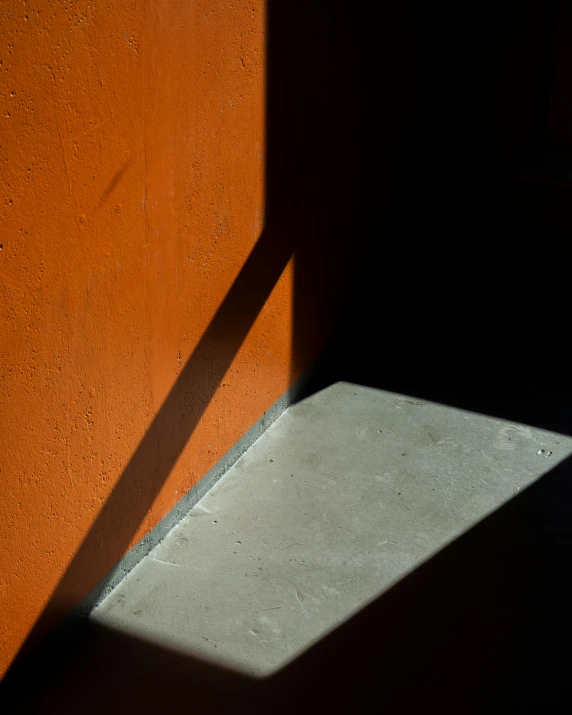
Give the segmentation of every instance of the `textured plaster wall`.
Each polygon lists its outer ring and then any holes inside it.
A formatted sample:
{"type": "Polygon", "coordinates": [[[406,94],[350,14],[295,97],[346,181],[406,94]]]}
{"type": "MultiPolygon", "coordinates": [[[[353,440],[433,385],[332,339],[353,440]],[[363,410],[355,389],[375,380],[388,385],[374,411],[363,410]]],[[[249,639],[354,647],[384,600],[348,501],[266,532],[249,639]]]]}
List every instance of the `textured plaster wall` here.
{"type": "MultiPolygon", "coordinates": [[[[204,0],[160,2],[156,0],[71,1],[5,0],[0,7],[0,642],[0,673],[7,668],[50,599],[89,530],[260,236],[264,222],[265,115],[265,9],[263,0],[204,0]]],[[[129,545],[141,538],[289,386],[291,380],[292,266],[289,262],[209,402],[209,359],[217,360],[217,343],[204,353],[205,395],[198,381],[192,398],[209,404],[157,495],[146,487],[147,474],[116,509],[117,522],[136,506],[145,511],[129,545]]],[[[83,569],[67,579],[57,614],[74,606],[117,560],[114,532],[107,521],[83,569]]]]}

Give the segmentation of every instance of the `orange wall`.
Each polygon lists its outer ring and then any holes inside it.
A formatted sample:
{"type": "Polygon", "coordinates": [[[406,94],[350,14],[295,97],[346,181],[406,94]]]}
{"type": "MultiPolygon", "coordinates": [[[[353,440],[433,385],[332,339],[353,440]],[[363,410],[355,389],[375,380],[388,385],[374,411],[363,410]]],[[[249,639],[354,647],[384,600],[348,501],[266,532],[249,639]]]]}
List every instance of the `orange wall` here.
{"type": "MultiPolygon", "coordinates": [[[[264,224],[265,118],[265,1],[199,0],[28,1],[3,0],[0,10],[0,348],[1,370],[0,397],[0,674],[9,665],[47,604],[122,474],[259,238],[264,224]]],[[[238,352],[214,339],[201,352],[204,385],[195,379],[194,388],[153,437],[157,444],[146,444],[150,474],[143,454],[137,463],[141,469],[116,505],[116,524],[136,504],[138,529],[117,539],[110,521],[101,522],[82,570],[69,573],[59,597],[58,616],[73,606],[107,571],[128,546],[139,540],[285,391],[291,381],[292,265],[289,261],[238,352]],[[187,444],[160,490],[155,480],[160,479],[161,440],[181,439],[187,444]],[[175,434],[187,410],[200,409],[202,415],[191,436],[175,434]],[[228,356],[229,368],[211,400],[209,380],[216,380],[228,356]]]]}

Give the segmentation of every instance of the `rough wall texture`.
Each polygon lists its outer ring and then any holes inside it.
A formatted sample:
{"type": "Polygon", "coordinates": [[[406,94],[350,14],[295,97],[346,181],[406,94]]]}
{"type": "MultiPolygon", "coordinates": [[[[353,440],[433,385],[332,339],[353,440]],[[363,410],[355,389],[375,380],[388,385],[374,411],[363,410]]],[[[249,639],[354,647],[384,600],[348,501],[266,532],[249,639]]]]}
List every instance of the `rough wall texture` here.
{"type": "Polygon", "coordinates": [[[214,339],[202,344],[200,372],[185,400],[179,399],[138,458],[139,471],[121,492],[116,486],[262,233],[264,221],[265,124],[265,10],[263,0],[121,1],[117,2],[6,0],[0,8],[0,361],[0,479],[0,673],[6,669],[60,585],[58,613],[68,610],[99,580],[125,550],[142,537],[287,388],[291,381],[292,262],[286,261],[260,310],[252,308],[242,323],[246,338],[231,347],[214,339]],[[81,569],[68,570],[82,542],[90,547],[81,569]],[[183,451],[174,447],[164,476],[164,441],[185,443],[183,451]],[[115,491],[114,519],[96,520],[115,491]],[[193,429],[177,434],[177,425],[198,409],[193,429]],[[129,512],[132,518],[118,539],[113,528],[129,512]]]}

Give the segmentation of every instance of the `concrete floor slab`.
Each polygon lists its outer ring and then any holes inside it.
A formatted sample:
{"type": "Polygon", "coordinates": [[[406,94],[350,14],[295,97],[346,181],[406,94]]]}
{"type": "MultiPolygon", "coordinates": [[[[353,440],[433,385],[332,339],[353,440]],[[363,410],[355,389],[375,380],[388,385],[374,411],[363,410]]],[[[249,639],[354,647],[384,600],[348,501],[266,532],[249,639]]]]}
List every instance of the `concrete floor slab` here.
{"type": "Polygon", "coordinates": [[[257,677],[276,672],[420,564],[572,453],[570,437],[348,383],[338,383],[290,408],[171,532],[92,613],[93,621],[257,677]]]}

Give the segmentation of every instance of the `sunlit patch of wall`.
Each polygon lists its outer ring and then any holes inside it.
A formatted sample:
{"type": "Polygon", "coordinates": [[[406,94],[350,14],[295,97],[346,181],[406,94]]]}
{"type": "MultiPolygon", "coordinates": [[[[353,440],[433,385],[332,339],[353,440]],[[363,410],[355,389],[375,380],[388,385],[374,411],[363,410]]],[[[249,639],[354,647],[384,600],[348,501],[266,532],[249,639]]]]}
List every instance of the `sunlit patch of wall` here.
{"type": "MultiPolygon", "coordinates": [[[[0,245],[0,427],[2,495],[0,501],[0,673],[11,662],[66,570],[263,231],[265,192],[265,3],[261,0],[238,3],[222,0],[181,3],[8,0],[0,10],[0,245]]],[[[276,283],[177,462],[132,537],[131,545],[141,538],[290,385],[292,278],[290,265],[276,283]]],[[[102,531],[96,556],[72,581],[66,603],[73,605],[113,566],[113,532],[102,531]]],[[[205,392],[210,389],[208,350],[205,359],[205,392]]]]}

